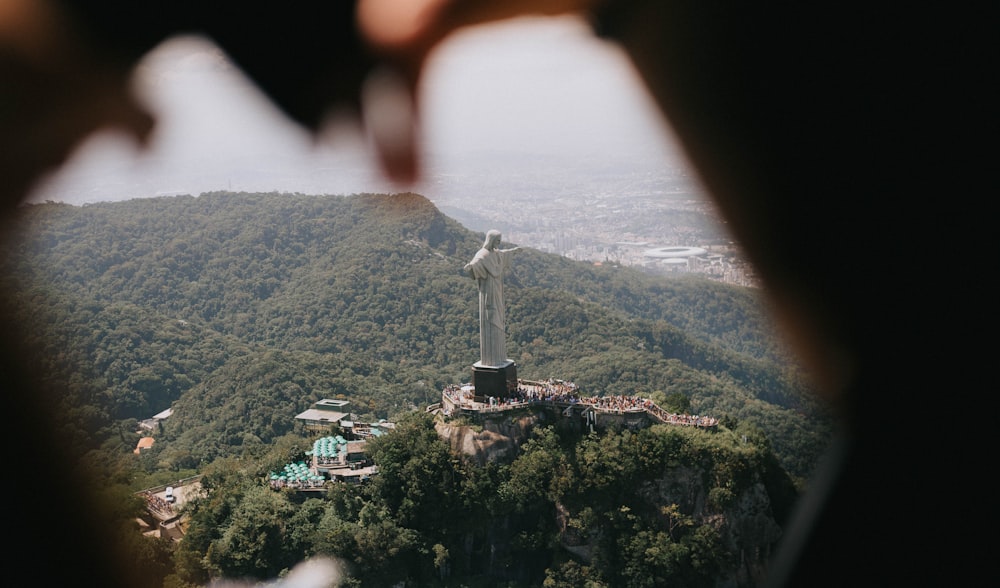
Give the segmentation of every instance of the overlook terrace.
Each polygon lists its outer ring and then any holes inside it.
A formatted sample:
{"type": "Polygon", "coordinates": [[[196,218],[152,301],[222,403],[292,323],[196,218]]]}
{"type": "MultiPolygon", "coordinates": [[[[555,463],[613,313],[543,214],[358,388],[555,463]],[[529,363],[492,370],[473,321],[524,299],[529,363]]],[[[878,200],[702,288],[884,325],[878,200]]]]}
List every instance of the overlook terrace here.
{"type": "Polygon", "coordinates": [[[444,388],[440,405],[428,407],[439,410],[447,417],[461,415],[476,417],[534,406],[556,408],[566,417],[579,416],[592,426],[599,426],[614,421],[619,421],[631,428],[644,425],[646,420],[673,425],[688,426],[710,429],[718,426],[718,419],[710,416],[679,414],[666,411],[649,399],[636,396],[581,396],[576,385],[562,380],[530,381],[518,379],[518,389],[506,398],[489,397],[477,395],[472,385],[451,385],[444,388]]]}

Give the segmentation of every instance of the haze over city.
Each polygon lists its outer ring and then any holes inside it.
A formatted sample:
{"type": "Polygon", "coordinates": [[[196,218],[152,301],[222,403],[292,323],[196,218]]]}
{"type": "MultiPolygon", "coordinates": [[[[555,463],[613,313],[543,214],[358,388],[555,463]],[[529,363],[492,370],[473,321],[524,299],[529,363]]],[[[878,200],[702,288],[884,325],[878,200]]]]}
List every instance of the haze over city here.
{"type": "Polygon", "coordinates": [[[523,19],[467,30],[442,46],[431,61],[420,90],[420,127],[423,175],[415,185],[395,185],[383,178],[364,134],[347,118],[336,115],[316,139],[287,119],[209,40],[194,37],[173,39],[152,52],[137,70],[135,84],[159,120],[151,142],[142,153],[127,140],[111,134],[97,135],[80,148],[68,164],[36,188],[31,201],[92,202],[219,191],[330,194],[412,191],[425,195],[443,211],[473,229],[501,228],[507,240],[580,259],[639,264],[646,246],[721,246],[728,242],[673,136],[619,48],[594,38],[582,22],[572,17],[523,19]]]}

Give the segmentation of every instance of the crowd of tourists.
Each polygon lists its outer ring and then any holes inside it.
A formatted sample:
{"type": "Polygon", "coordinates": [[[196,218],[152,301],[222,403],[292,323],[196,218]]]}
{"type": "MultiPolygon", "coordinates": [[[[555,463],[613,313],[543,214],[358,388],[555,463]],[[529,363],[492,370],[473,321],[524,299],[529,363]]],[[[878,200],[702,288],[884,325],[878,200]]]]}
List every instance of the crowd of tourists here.
{"type": "Polygon", "coordinates": [[[647,410],[655,404],[650,400],[635,396],[613,395],[612,396],[590,397],[581,398],[582,403],[590,405],[601,411],[618,413],[629,412],[637,412],[647,410]]]}
{"type": "Polygon", "coordinates": [[[167,514],[173,514],[173,506],[168,502],[164,498],[150,492],[145,492],[145,499],[149,510],[167,514]]]}
{"type": "Polygon", "coordinates": [[[678,425],[704,427],[715,427],[719,421],[714,417],[673,413],[665,411],[649,399],[636,396],[619,395],[599,396],[579,396],[579,389],[574,383],[561,380],[550,379],[543,381],[521,382],[517,389],[506,397],[488,396],[484,398],[485,402],[477,402],[474,389],[470,386],[449,385],[444,390],[444,395],[456,405],[479,411],[500,411],[521,407],[538,402],[575,405],[579,404],[591,407],[598,412],[621,414],[628,412],[646,412],[665,423],[678,425]]]}
{"type": "Polygon", "coordinates": [[[670,424],[701,427],[714,427],[720,423],[717,418],[709,416],[672,413],[665,411],[656,405],[651,403],[651,407],[645,409],[663,422],[670,424]]]}

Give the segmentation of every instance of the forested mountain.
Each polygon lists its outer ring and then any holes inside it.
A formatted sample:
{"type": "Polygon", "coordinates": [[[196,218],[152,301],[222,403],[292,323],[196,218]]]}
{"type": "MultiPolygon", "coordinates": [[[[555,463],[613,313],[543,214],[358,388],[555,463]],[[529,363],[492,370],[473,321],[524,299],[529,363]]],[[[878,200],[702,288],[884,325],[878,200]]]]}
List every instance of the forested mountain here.
{"type": "Polygon", "coordinates": [[[202,481],[211,494],[188,509],[190,530],[175,550],[176,577],[200,584],[212,578],[274,578],[308,556],[336,558],[348,575],[342,586],[450,586],[578,588],[759,586],[795,494],[787,478],[775,463],[765,439],[742,440],[740,435],[664,425],[639,430],[580,435],[561,425],[539,427],[513,459],[496,460],[480,465],[457,458],[439,436],[429,414],[415,411],[402,416],[394,432],[368,442],[371,453],[381,472],[365,485],[339,484],[315,498],[267,488],[266,472],[296,452],[295,440],[284,436],[271,451],[254,459],[219,459],[206,469],[202,481]]]}
{"type": "MultiPolygon", "coordinates": [[[[463,229],[418,194],[338,196],[213,193],[76,206],[49,203],[24,207],[19,220],[21,235],[0,269],[20,295],[19,315],[32,317],[32,335],[52,379],[70,376],[68,402],[78,404],[89,431],[102,422],[146,418],[173,405],[175,413],[166,425],[170,457],[191,465],[225,455],[250,442],[267,442],[290,429],[294,415],[322,397],[346,397],[363,418],[385,417],[436,398],[443,385],[466,381],[479,352],[476,287],[461,269],[482,243],[482,236],[463,229]]],[[[787,469],[798,477],[806,476],[826,437],[825,422],[804,385],[799,369],[777,342],[758,292],[698,278],[657,278],[626,267],[590,265],[526,249],[507,278],[510,352],[524,378],[558,377],[575,381],[587,394],[684,394],[692,412],[753,422],[767,432],[787,469]]]]}
{"type": "Polygon", "coordinates": [[[668,278],[612,265],[595,266],[525,249],[506,278],[509,352],[524,379],[572,379],[586,395],[639,394],[693,413],[717,416],[731,435],[709,437],[662,431],[597,440],[544,431],[513,464],[462,465],[424,423],[404,415],[439,398],[442,386],[468,381],[478,353],[477,286],[461,269],[481,245],[484,236],[465,230],[417,194],[333,196],[212,193],[78,206],[49,203],[22,207],[0,266],[0,275],[47,390],[52,390],[53,421],[67,442],[66,461],[96,477],[125,520],[132,491],[201,472],[214,497],[194,508],[192,527],[181,548],[138,546],[137,575],[173,578],[177,587],[229,574],[273,576],[307,554],[353,554],[366,584],[476,569],[464,545],[497,544],[507,531],[520,533],[507,556],[535,562],[515,572],[567,586],[586,576],[595,586],[625,584],[654,571],[684,585],[709,585],[719,573],[736,574],[720,524],[765,485],[774,509],[788,508],[783,475],[803,486],[829,436],[828,419],[807,388],[802,372],[777,341],[759,292],[695,277],[668,278]],[[360,420],[402,419],[410,437],[389,439],[373,449],[391,474],[395,463],[408,477],[306,503],[259,489],[259,475],[302,452],[309,442],[293,418],[314,402],[327,397],[347,399],[360,420]],[[599,537],[590,566],[552,560],[554,551],[537,552],[565,530],[552,527],[556,511],[583,518],[574,523],[599,537]],[[664,471],[690,467],[687,478],[704,480],[685,491],[702,496],[686,510],[657,513],[648,488],[669,486],[664,471]],[[433,510],[433,495],[446,499],[454,516],[506,528],[478,536],[445,521],[414,518],[413,499],[433,510]],[[135,458],[136,422],[168,408],[174,413],[159,426],[154,447],[135,458]],[[674,547],[654,564],[642,554],[663,541],[674,547]],[[395,496],[401,483],[421,497],[395,496]],[[596,516],[605,506],[618,514],[609,519],[596,516]],[[544,520],[533,532],[522,525],[544,520]],[[262,544],[246,544],[256,532],[262,544]]]}

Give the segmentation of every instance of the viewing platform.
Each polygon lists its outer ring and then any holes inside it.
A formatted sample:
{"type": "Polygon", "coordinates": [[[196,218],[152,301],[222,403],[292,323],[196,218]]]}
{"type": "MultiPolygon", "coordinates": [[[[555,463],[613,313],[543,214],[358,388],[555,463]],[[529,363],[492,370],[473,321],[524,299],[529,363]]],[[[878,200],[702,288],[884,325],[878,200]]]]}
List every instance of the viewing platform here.
{"type": "Polygon", "coordinates": [[[710,416],[671,413],[658,406],[650,399],[637,396],[580,396],[577,385],[563,380],[531,381],[518,379],[517,392],[506,398],[486,397],[477,395],[474,387],[469,384],[448,386],[442,391],[441,412],[446,416],[466,415],[475,416],[512,411],[532,407],[545,407],[559,410],[564,417],[580,417],[595,425],[606,424],[610,421],[620,421],[630,427],[643,425],[635,417],[653,422],[710,429],[718,427],[718,419],[710,416]]]}

